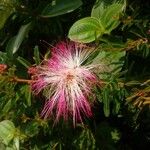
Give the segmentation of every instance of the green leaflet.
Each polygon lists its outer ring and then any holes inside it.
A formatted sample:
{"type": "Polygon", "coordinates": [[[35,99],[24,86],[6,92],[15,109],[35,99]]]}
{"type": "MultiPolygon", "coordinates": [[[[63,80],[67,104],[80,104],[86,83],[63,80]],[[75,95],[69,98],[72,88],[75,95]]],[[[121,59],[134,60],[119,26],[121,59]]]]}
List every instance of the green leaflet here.
{"type": "Polygon", "coordinates": [[[37,65],[40,64],[41,60],[40,59],[40,55],[38,46],[35,46],[34,51],[34,58],[32,58],[36,61],[35,62],[37,65]]]}
{"type": "Polygon", "coordinates": [[[15,7],[14,2],[13,0],[0,0],[0,15],[1,19],[0,24],[0,29],[2,29],[5,23],[11,14],[15,11],[15,7]]]}
{"type": "Polygon", "coordinates": [[[53,0],[52,3],[48,4],[44,9],[41,15],[41,16],[46,17],[53,17],[57,16],[71,12],[76,9],[82,5],[82,1],[80,0],[62,0],[64,1],[60,0],[53,0]]]}
{"type": "Polygon", "coordinates": [[[18,59],[18,63],[19,61],[24,67],[29,68],[31,66],[30,62],[25,59],[22,57],[18,56],[17,61],[18,59]]]}
{"type": "Polygon", "coordinates": [[[0,138],[3,140],[4,144],[8,145],[10,141],[14,138],[15,130],[16,130],[14,125],[11,121],[7,120],[3,120],[5,121],[1,121],[0,124],[0,138]]]}
{"type": "Polygon", "coordinates": [[[109,97],[110,94],[107,88],[107,86],[103,91],[103,104],[104,104],[103,108],[105,116],[108,117],[110,114],[110,95],[109,97]]]}
{"type": "MultiPolygon", "coordinates": [[[[103,14],[104,16],[105,9],[109,8],[110,10],[111,5],[115,4],[119,4],[123,6],[122,9],[123,10],[125,8],[126,4],[124,0],[97,0],[94,5],[91,12],[91,16],[97,18],[101,18],[102,16],[103,14]]],[[[117,9],[116,13],[118,11],[117,9]]]]}
{"type": "MultiPolygon", "coordinates": [[[[104,68],[104,72],[112,72],[112,70],[114,74],[118,73],[120,70],[123,64],[124,60],[121,60],[121,57],[122,59],[125,55],[125,52],[123,51],[105,51],[101,50],[97,56],[93,59],[93,63],[96,64],[101,64],[103,65],[105,69],[104,68]]],[[[103,78],[102,75],[101,78],[103,78]]]]}
{"type": "Polygon", "coordinates": [[[9,56],[11,56],[16,53],[24,39],[27,35],[31,27],[31,22],[25,25],[22,25],[18,33],[15,37],[11,38],[7,45],[6,50],[9,56]]]}
{"type": "Polygon", "coordinates": [[[87,17],[85,18],[84,18],[80,20],[75,23],[74,23],[69,32],[69,35],[68,35],[70,39],[76,41],[86,43],[92,42],[93,41],[100,37],[104,32],[103,26],[101,24],[98,19],[91,17],[87,17]]]}
{"type": "Polygon", "coordinates": [[[28,106],[31,106],[31,90],[29,85],[24,85],[21,89],[21,93],[24,95],[26,102],[28,106]]]}
{"type": "Polygon", "coordinates": [[[112,5],[105,9],[100,19],[105,29],[105,33],[109,33],[108,34],[119,25],[120,21],[119,20],[119,16],[122,11],[122,6],[123,8],[122,4],[112,4],[112,5]]]}

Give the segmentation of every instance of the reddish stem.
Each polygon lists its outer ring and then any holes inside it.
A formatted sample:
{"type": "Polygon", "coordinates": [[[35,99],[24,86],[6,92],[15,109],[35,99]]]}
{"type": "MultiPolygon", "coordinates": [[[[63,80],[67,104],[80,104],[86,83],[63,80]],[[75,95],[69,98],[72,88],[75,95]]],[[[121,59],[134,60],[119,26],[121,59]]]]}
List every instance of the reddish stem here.
{"type": "Polygon", "coordinates": [[[16,77],[14,77],[10,80],[13,81],[21,83],[24,83],[31,84],[32,80],[23,79],[16,77]]]}

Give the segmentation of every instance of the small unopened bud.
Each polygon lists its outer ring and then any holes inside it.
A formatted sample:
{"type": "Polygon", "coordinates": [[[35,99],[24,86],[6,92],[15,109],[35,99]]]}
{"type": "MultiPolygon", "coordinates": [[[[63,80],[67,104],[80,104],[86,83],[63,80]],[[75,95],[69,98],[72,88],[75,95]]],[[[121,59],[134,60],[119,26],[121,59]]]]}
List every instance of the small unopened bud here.
{"type": "Polygon", "coordinates": [[[0,74],[4,73],[6,71],[7,67],[7,65],[5,64],[0,64],[0,74]]]}
{"type": "Polygon", "coordinates": [[[28,69],[28,73],[29,75],[33,75],[37,73],[37,68],[35,67],[29,67],[28,69]]]}

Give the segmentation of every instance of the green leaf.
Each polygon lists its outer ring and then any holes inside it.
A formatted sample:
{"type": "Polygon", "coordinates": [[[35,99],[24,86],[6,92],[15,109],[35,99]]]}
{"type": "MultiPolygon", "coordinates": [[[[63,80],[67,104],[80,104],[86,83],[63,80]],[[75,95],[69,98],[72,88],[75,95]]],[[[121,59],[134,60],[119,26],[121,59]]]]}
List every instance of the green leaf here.
{"type": "Polygon", "coordinates": [[[33,121],[33,122],[28,123],[28,125],[26,127],[25,131],[26,135],[29,135],[27,136],[32,137],[38,134],[39,132],[39,124],[38,123],[33,121]]]}
{"type": "Polygon", "coordinates": [[[0,51],[0,63],[3,64],[1,63],[6,63],[8,59],[7,55],[8,54],[0,51]]]}
{"type": "Polygon", "coordinates": [[[95,40],[102,34],[103,34],[104,30],[101,24],[98,19],[90,17],[85,17],[87,18],[84,18],[74,23],[69,32],[69,35],[68,36],[71,40],[79,42],[87,43],[91,42],[95,40]]]}
{"type": "Polygon", "coordinates": [[[31,90],[29,84],[28,87],[26,89],[26,94],[25,92],[26,96],[25,94],[27,102],[28,106],[31,106],[31,90]]]}
{"type": "Polygon", "coordinates": [[[92,9],[91,16],[97,18],[101,18],[105,11],[105,9],[109,8],[109,6],[111,6],[113,4],[124,4],[124,8],[125,6],[125,1],[123,0],[97,0],[94,5],[92,9]]]}
{"type": "Polygon", "coordinates": [[[19,141],[19,137],[15,137],[14,140],[14,146],[16,150],[17,150],[21,149],[19,148],[20,146],[19,141]]]}
{"type": "Polygon", "coordinates": [[[31,90],[29,85],[24,85],[21,89],[22,93],[25,95],[25,99],[29,107],[30,105],[31,107],[31,90]]]}
{"type": "Polygon", "coordinates": [[[3,108],[3,110],[2,110],[4,114],[8,113],[8,112],[12,107],[12,103],[11,99],[9,100],[8,101],[3,108]]]}
{"type": "MultiPolygon", "coordinates": [[[[93,63],[97,64],[101,64],[103,65],[105,69],[104,71],[109,72],[116,71],[112,73],[114,73],[114,74],[119,72],[120,71],[123,64],[124,60],[121,60],[121,58],[125,56],[125,52],[123,51],[106,51],[100,50],[100,51],[96,58],[94,60],[93,58],[93,63]]],[[[100,77],[103,78],[103,76],[100,77]]]]}
{"type": "Polygon", "coordinates": [[[28,68],[31,66],[30,62],[29,62],[25,59],[22,57],[18,56],[17,60],[25,67],[28,68]]]}
{"type": "Polygon", "coordinates": [[[113,140],[115,141],[113,142],[116,142],[120,140],[120,133],[117,129],[113,129],[115,130],[111,131],[111,135],[113,140]]]}
{"type": "Polygon", "coordinates": [[[100,19],[105,29],[105,33],[109,33],[108,34],[119,25],[120,21],[119,20],[119,16],[122,11],[123,5],[124,4],[112,4],[112,5],[108,7],[108,8],[104,10],[103,14],[100,19]]]}
{"type": "Polygon", "coordinates": [[[31,22],[25,25],[22,25],[17,35],[11,39],[10,40],[8,43],[7,48],[6,46],[6,50],[9,56],[11,56],[16,53],[25,37],[26,37],[31,27],[31,22]]]}
{"type": "Polygon", "coordinates": [[[103,91],[103,101],[104,107],[103,108],[105,116],[108,117],[110,114],[110,103],[109,92],[106,87],[103,91]]]}
{"type": "Polygon", "coordinates": [[[100,20],[102,24],[105,29],[105,34],[108,34],[119,25],[120,21],[119,20],[120,15],[124,9],[126,5],[125,1],[121,0],[108,0],[110,1],[108,4],[108,1],[102,1],[100,0],[96,2],[92,10],[91,15],[91,16],[96,18],[100,20]]]}
{"type": "Polygon", "coordinates": [[[0,15],[1,19],[0,24],[0,29],[2,29],[6,21],[9,17],[15,10],[14,1],[12,0],[1,0],[0,3],[0,15]]]}
{"type": "Polygon", "coordinates": [[[34,58],[35,62],[37,65],[40,64],[41,60],[40,59],[40,55],[38,46],[35,46],[34,51],[34,58]]]}
{"type": "Polygon", "coordinates": [[[124,0],[120,0],[119,2],[107,4],[107,5],[104,3],[98,1],[96,4],[97,6],[93,8],[91,15],[91,17],[87,17],[80,20],[74,23],[69,32],[69,33],[68,37],[72,40],[78,42],[87,43],[92,42],[100,37],[105,34],[108,34],[119,25],[119,17],[121,12],[122,12],[125,5],[122,1],[124,0]]]}
{"type": "Polygon", "coordinates": [[[74,149],[84,150],[82,149],[86,150],[91,149],[91,150],[96,149],[96,147],[95,143],[96,143],[93,133],[88,128],[84,128],[77,138],[75,138],[75,141],[74,139],[73,144],[77,147],[74,149]]]}
{"type": "Polygon", "coordinates": [[[10,141],[14,138],[14,135],[16,130],[14,125],[11,121],[7,120],[3,120],[5,121],[1,121],[0,124],[0,137],[3,141],[4,144],[8,145],[10,141]]]}
{"type": "Polygon", "coordinates": [[[97,0],[94,5],[92,9],[91,16],[99,19],[103,13],[105,8],[105,4],[104,1],[97,0]]]}
{"type": "Polygon", "coordinates": [[[118,114],[118,113],[120,109],[120,101],[119,103],[118,99],[114,98],[114,102],[113,100],[114,104],[113,110],[114,114],[118,114]]]}
{"type": "Polygon", "coordinates": [[[53,0],[52,3],[48,4],[44,9],[41,15],[44,17],[53,17],[68,13],[69,13],[76,9],[82,5],[82,1],[80,0],[53,0]]]}

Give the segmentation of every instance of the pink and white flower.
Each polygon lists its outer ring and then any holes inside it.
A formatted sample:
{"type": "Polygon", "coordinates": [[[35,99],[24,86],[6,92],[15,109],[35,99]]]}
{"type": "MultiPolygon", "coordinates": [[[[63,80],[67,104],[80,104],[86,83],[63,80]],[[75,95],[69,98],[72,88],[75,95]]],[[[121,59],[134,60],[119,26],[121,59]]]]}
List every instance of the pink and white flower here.
{"type": "Polygon", "coordinates": [[[66,120],[71,116],[73,119],[74,126],[77,121],[82,121],[83,115],[87,117],[91,117],[92,113],[90,104],[89,97],[93,97],[93,94],[91,90],[96,83],[97,85],[97,77],[93,70],[98,66],[93,64],[89,64],[86,62],[89,57],[93,52],[85,47],[80,45],[73,42],[62,42],[58,44],[52,50],[50,59],[46,60],[40,65],[36,67],[37,69],[36,73],[33,76],[34,82],[33,80],[32,87],[33,91],[37,94],[42,91],[43,91],[48,101],[47,101],[41,114],[44,118],[48,118],[49,116],[53,116],[57,119],[54,120],[57,121],[62,117],[66,120]]]}

